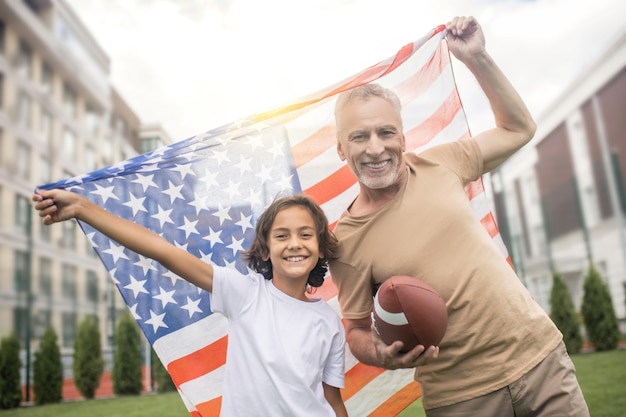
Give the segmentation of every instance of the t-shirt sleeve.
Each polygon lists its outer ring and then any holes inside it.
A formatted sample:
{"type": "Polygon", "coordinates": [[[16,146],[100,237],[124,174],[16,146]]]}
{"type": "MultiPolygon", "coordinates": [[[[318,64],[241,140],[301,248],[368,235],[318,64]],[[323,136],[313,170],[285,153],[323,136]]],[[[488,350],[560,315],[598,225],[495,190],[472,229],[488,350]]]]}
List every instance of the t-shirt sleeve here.
{"type": "Polygon", "coordinates": [[[345,345],[346,340],[345,329],[338,316],[335,324],[337,330],[333,337],[329,355],[327,359],[322,378],[325,383],[333,387],[342,388],[345,386],[345,345]]]}
{"type": "Polygon", "coordinates": [[[464,185],[478,179],[482,175],[483,165],[483,161],[480,149],[475,140],[469,139],[465,139],[436,146],[425,151],[420,156],[421,158],[435,162],[450,169],[460,178],[464,185]]]}
{"type": "Polygon", "coordinates": [[[252,274],[244,275],[233,269],[224,267],[214,266],[213,291],[211,294],[211,310],[221,314],[228,318],[236,316],[238,312],[242,310],[248,301],[249,297],[254,294],[256,276],[252,274]]]}
{"type": "Polygon", "coordinates": [[[370,315],[373,304],[373,292],[369,277],[364,270],[359,270],[351,265],[335,260],[330,262],[330,270],[331,276],[338,289],[338,300],[340,305],[342,316],[347,319],[363,319],[370,315]]]}

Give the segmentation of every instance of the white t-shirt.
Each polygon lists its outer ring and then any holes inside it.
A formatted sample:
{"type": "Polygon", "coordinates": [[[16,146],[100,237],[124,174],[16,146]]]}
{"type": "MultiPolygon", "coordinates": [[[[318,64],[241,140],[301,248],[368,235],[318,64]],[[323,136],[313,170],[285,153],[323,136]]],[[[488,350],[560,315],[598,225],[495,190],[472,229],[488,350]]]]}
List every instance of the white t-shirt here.
{"type": "Polygon", "coordinates": [[[318,299],[306,302],[290,297],[276,288],[271,281],[256,273],[244,275],[235,270],[221,267],[214,267],[214,279],[211,305],[213,312],[219,312],[227,318],[229,323],[227,357],[221,412],[221,417],[274,417],[285,416],[291,417],[308,416],[313,417],[336,416],[324,396],[322,382],[341,389],[344,385],[344,373],[345,331],[339,316],[325,301],[318,299]]]}

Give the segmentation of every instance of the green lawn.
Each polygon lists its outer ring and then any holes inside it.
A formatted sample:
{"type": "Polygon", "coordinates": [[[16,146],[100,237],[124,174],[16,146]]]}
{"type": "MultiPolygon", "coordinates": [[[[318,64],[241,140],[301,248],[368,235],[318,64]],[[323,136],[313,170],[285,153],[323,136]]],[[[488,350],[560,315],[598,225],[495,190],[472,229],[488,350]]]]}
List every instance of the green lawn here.
{"type": "MultiPolygon", "coordinates": [[[[591,417],[624,417],[626,408],[626,350],[613,350],[613,351],[585,354],[572,355],[572,359],[576,367],[578,379],[589,408],[591,417]]],[[[425,415],[420,401],[418,400],[399,415],[399,417],[424,417],[425,415]]]]}
{"type": "MultiPolygon", "coordinates": [[[[24,407],[17,409],[0,411],[0,417],[47,417],[52,416],[75,417],[109,417],[113,416],[136,417],[154,416],[163,417],[185,417],[189,416],[178,393],[122,397],[84,401],[65,402],[60,404],[41,406],[24,407]]],[[[592,417],[623,417],[626,409],[626,350],[616,350],[607,352],[573,355],[572,358],[576,366],[579,380],[589,406],[592,417]]],[[[417,401],[398,416],[403,417],[421,417],[425,415],[421,405],[421,401],[417,401]]]]}

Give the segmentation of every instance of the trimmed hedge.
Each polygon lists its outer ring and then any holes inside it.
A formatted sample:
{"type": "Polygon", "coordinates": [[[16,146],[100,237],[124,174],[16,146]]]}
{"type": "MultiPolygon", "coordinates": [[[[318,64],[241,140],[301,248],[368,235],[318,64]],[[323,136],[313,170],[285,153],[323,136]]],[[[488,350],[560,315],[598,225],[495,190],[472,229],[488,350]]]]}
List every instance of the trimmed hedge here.
{"type": "Polygon", "coordinates": [[[116,344],[112,374],[113,384],[113,391],[119,395],[137,395],[141,393],[143,387],[142,378],[142,366],[141,343],[139,329],[136,323],[127,311],[119,319],[116,332],[116,344]]]}
{"type": "Polygon", "coordinates": [[[586,330],[589,338],[597,351],[602,351],[616,349],[618,345],[620,336],[618,323],[612,302],[611,296],[606,286],[595,267],[591,264],[584,282],[584,294],[582,306],[582,313],[586,330]]]}
{"type": "Polygon", "coordinates": [[[98,325],[96,321],[93,317],[89,316],[80,324],[74,346],[74,360],[73,364],[74,382],[76,387],[86,399],[93,399],[95,395],[95,391],[99,386],[101,377],[104,370],[104,361],[102,353],[100,333],[98,325]]]}
{"type": "Polygon", "coordinates": [[[62,401],[63,375],[63,368],[61,358],[60,349],[57,340],[57,335],[53,328],[49,327],[44,334],[41,340],[39,351],[35,353],[35,358],[33,364],[33,390],[36,404],[40,405],[48,403],[56,403],[62,401]]]}
{"type": "Polygon", "coordinates": [[[20,375],[21,362],[19,356],[20,345],[19,340],[15,334],[11,334],[3,338],[0,342],[0,409],[9,409],[19,407],[22,397],[22,393],[20,375]]]}
{"type": "Polygon", "coordinates": [[[553,283],[550,298],[551,311],[550,316],[557,327],[562,333],[568,354],[574,354],[579,353],[582,347],[583,341],[578,320],[578,316],[576,311],[568,288],[558,272],[553,273],[553,283]]]}

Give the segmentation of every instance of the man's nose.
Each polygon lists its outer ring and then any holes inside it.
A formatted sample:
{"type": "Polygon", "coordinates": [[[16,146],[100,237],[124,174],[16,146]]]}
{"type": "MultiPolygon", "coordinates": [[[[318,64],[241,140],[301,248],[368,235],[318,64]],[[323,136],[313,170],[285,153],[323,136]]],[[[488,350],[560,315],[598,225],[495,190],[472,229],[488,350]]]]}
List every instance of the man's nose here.
{"type": "Polygon", "coordinates": [[[370,136],[368,143],[367,150],[368,154],[376,156],[379,155],[384,152],[385,147],[383,140],[375,133],[370,136]]]}

